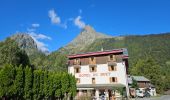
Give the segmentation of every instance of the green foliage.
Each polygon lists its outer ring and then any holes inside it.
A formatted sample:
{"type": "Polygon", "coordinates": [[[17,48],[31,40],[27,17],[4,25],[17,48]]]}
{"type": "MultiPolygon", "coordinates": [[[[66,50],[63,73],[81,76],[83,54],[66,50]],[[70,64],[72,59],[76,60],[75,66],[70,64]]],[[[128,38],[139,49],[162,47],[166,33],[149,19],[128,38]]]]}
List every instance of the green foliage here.
{"type": "Polygon", "coordinates": [[[54,52],[49,55],[47,56],[46,57],[43,62],[43,66],[49,70],[56,71],[67,71],[67,64],[66,66],[67,62],[67,58],[66,54],[65,54],[58,52],[54,52]]]}
{"type": "Polygon", "coordinates": [[[27,99],[31,99],[32,89],[32,78],[33,76],[32,69],[29,67],[27,65],[24,71],[25,71],[25,80],[24,84],[25,82],[24,87],[24,98],[27,99]]]}
{"type": "Polygon", "coordinates": [[[70,85],[69,92],[70,92],[72,97],[76,96],[76,88],[77,90],[76,84],[76,80],[74,75],[70,74],[69,75],[69,79],[70,83],[69,81],[70,85]]]}
{"type": "Polygon", "coordinates": [[[61,75],[59,74],[55,74],[54,84],[55,90],[55,97],[60,97],[62,94],[61,88],[62,86],[61,82],[60,78],[61,80],[61,75]]]}
{"type": "Polygon", "coordinates": [[[132,78],[132,83],[131,87],[137,89],[138,88],[137,81],[132,78]]]}
{"type": "Polygon", "coordinates": [[[1,69],[0,78],[0,82],[1,80],[0,85],[0,96],[2,97],[6,96],[7,98],[12,96],[15,92],[14,87],[15,73],[15,68],[11,65],[6,65],[2,68],[4,69],[1,69]]]}
{"type": "Polygon", "coordinates": [[[38,70],[34,70],[33,75],[34,75],[33,82],[33,95],[34,93],[33,97],[35,100],[40,98],[40,71],[38,70]]]}
{"type": "Polygon", "coordinates": [[[47,99],[52,99],[59,98],[63,99],[64,96],[73,97],[75,96],[76,90],[76,84],[75,77],[65,72],[51,72],[46,70],[46,71],[40,69],[36,70],[33,70],[29,67],[22,67],[21,65],[17,67],[18,66],[15,67],[11,65],[5,65],[0,71],[0,98],[15,99],[32,99],[38,100],[47,99]],[[68,95],[68,94],[73,94],[69,96],[68,95]]]}
{"type": "Polygon", "coordinates": [[[69,88],[69,78],[67,73],[63,73],[61,77],[61,87],[62,95],[70,90],[68,90],[69,88]]]}
{"type": "Polygon", "coordinates": [[[164,87],[164,83],[163,76],[161,72],[161,68],[153,58],[149,57],[144,60],[142,59],[141,61],[140,58],[134,67],[133,66],[131,73],[134,75],[141,75],[146,77],[151,80],[151,83],[155,85],[158,93],[161,93],[162,92],[164,87]]]}
{"type": "Polygon", "coordinates": [[[44,89],[43,90],[44,94],[44,98],[47,99],[49,96],[49,82],[50,84],[49,78],[48,71],[45,70],[44,73],[44,89]]]}
{"type": "MultiPolygon", "coordinates": [[[[24,74],[21,64],[20,66],[15,68],[16,69],[16,73],[14,83],[14,89],[17,96],[22,97],[23,97],[24,87],[24,74]]],[[[20,99],[21,99],[21,98],[20,97],[20,99]]]]}
{"type": "Polygon", "coordinates": [[[10,64],[19,66],[21,64],[25,66],[25,65],[29,65],[29,59],[26,53],[19,48],[17,43],[13,40],[9,38],[6,39],[6,40],[0,43],[1,47],[0,45],[0,66],[2,66],[6,64],[10,64]]]}
{"type": "Polygon", "coordinates": [[[130,36],[118,37],[106,39],[100,39],[95,41],[90,45],[83,50],[81,51],[84,52],[100,51],[102,47],[104,50],[108,50],[120,48],[126,48],[128,49],[129,59],[129,70],[130,74],[137,75],[141,75],[145,76],[150,79],[153,84],[158,88],[158,92],[161,92],[163,87],[165,90],[170,88],[170,81],[167,79],[170,79],[170,75],[169,73],[170,69],[170,65],[169,61],[170,57],[170,45],[169,47],[170,41],[170,34],[168,33],[166,34],[149,35],[139,36],[130,36]],[[151,60],[154,59],[154,62],[151,60]],[[156,63],[156,64],[153,63],[157,62],[156,63]]]}

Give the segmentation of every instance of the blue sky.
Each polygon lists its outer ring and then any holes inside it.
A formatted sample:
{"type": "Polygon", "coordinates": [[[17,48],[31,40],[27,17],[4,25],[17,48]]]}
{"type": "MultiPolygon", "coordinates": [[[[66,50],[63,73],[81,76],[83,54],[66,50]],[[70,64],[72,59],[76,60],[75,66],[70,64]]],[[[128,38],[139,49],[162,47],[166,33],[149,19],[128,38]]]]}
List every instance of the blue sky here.
{"type": "Polygon", "coordinates": [[[105,33],[109,35],[116,36],[129,35],[133,34],[134,35],[153,34],[166,32],[170,32],[170,0],[0,0],[0,41],[4,40],[5,38],[14,34],[17,32],[24,32],[28,33],[35,39],[38,44],[40,49],[45,50],[49,50],[50,52],[56,50],[61,47],[64,46],[76,37],[85,25],[91,25],[96,31],[105,33]]]}

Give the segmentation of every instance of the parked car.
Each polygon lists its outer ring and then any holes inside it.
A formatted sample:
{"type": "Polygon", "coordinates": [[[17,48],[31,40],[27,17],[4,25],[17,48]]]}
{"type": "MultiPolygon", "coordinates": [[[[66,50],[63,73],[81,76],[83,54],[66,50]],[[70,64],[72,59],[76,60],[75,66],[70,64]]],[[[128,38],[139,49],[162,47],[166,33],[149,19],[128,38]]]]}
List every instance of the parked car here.
{"type": "Polygon", "coordinates": [[[136,90],[136,96],[142,98],[144,97],[144,92],[140,90],[136,90]]]}
{"type": "Polygon", "coordinates": [[[144,97],[150,97],[151,96],[149,92],[148,94],[147,90],[145,93],[144,91],[144,97]]]}
{"type": "Polygon", "coordinates": [[[99,100],[106,100],[106,99],[105,95],[101,95],[99,98],[101,99],[99,100]]]}

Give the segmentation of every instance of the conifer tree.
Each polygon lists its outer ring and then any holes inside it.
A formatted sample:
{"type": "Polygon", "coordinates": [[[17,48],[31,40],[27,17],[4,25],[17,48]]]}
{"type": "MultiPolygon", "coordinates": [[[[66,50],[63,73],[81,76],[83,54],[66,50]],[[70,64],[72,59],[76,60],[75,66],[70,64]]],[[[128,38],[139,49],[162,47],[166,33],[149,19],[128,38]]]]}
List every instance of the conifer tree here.
{"type": "Polygon", "coordinates": [[[48,76],[48,71],[45,70],[44,73],[44,89],[43,87],[44,97],[46,99],[48,99],[49,95],[49,76],[48,78],[49,74],[48,76]]]}
{"type": "Polygon", "coordinates": [[[33,75],[34,73],[33,86],[33,96],[34,100],[36,100],[40,98],[40,92],[39,94],[40,88],[40,79],[39,70],[34,70],[33,75]]]}
{"type": "Polygon", "coordinates": [[[31,99],[32,89],[33,76],[32,69],[30,67],[26,66],[25,71],[25,79],[24,92],[24,98],[27,99],[31,99]]]}
{"type": "Polygon", "coordinates": [[[22,99],[24,91],[24,76],[22,75],[24,75],[22,67],[22,65],[18,66],[20,67],[15,67],[16,71],[16,75],[15,79],[14,84],[15,93],[18,99],[22,99]]]}
{"type": "Polygon", "coordinates": [[[2,98],[6,98],[7,99],[11,97],[12,97],[15,92],[14,87],[15,73],[15,68],[11,65],[6,65],[1,69],[0,73],[1,71],[0,78],[1,82],[0,83],[1,87],[0,85],[0,95],[2,98]]]}

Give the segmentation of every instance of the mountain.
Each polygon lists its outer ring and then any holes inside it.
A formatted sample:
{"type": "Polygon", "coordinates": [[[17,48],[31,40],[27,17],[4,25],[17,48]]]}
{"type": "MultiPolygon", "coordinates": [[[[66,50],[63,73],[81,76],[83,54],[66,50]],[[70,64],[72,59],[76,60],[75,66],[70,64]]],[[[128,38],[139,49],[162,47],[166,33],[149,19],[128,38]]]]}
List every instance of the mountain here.
{"type": "Polygon", "coordinates": [[[129,57],[129,70],[130,74],[134,74],[131,72],[139,72],[143,73],[140,75],[146,76],[150,75],[153,83],[155,83],[158,88],[160,87],[164,87],[159,84],[163,84],[165,89],[166,89],[170,88],[170,84],[169,86],[170,80],[170,72],[169,74],[170,68],[170,37],[170,33],[153,34],[147,35],[137,35],[127,36],[115,37],[106,35],[102,33],[97,32],[89,25],[84,28],[76,38],[67,45],[53,52],[48,55],[46,55],[37,49],[37,45],[33,39],[32,38],[32,37],[27,34],[16,34],[10,37],[13,39],[17,42],[20,48],[25,50],[27,53],[29,57],[31,64],[35,66],[35,68],[41,68],[53,71],[67,71],[67,55],[70,54],[76,53],[87,52],[100,51],[101,49],[108,50],[120,48],[127,48],[129,57]],[[157,76],[158,71],[161,76],[157,77],[157,76]],[[155,69],[153,73],[152,72],[151,65],[153,69],[155,69]],[[152,80],[156,80],[155,82],[152,80]],[[154,78],[151,77],[154,76],[154,78]],[[159,82],[164,82],[162,83],[159,82]]]}
{"type": "Polygon", "coordinates": [[[98,39],[96,40],[91,44],[84,49],[84,52],[100,51],[102,47],[104,50],[108,50],[118,48],[126,48],[128,49],[128,53],[130,58],[129,59],[130,66],[133,67],[134,64],[140,59],[145,59],[148,55],[154,58],[160,65],[164,65],[170,62],[170,42],[170,33],[164,33],[160,34],[155,34],[145,35],[139,36],[141,35],[131,36],[126,36],[122,37],[122,39],[115,38],[103,39],[98,39]]]}
{"type": "Polygon", "coordinates": [[[18,33],[10,37],[11,39],[15,40],[18,44],[18,46],[22,49],[26,51],[27,55],[32,55],[36,53],[34,52],[39,52],[37,46],[37,44],[36,43],[30,35],[25,33],[18,33]]]}
{"type": "Polygon", "coordinates": [[[59,50],[62,51],[70,53],[68,54],[72,53],[75,53],[80,52],[85,49],[88,45],[92,44],[95,40],[100,39],[105,39],[110,38],[113,36],[106,35],[102,33],[97,32],[89,25],[85,26],[84,28],[76,38],[67,45],[59,50]]]}
{"type": "Polygon", "coordinates": [[[31,65],[33,65],[37,68],[41,68],[44,64],[43,64],[45,59],[48,59],[46,54],[45,53],[38,49],[37,44],[34,40],[29,34],[25,33],[17,33],[10,37],[11,39],[15,40],[20,48],[25,51],[29,58],[31,65]]]}
{"type": "Polygon", "coordinates": [[[145,59],[146,56],[149,55],[162,65],[164,65],[168,63],[170,63],[170,39],[170,33],[153,34],[145,35],[137,35],[123,36],[115,37],[106,35],[102,33],[97,32],[89,25],[85,27],[76,38],[67,45],[52,53],[58,52],[66,54],[74,54],[78,53],[87,52],[100,51],[101,49],[108,50],[120,48],[126,48],[128,49],[129,59],[130,66],[133,66],[140,58],[145,59]]]}

